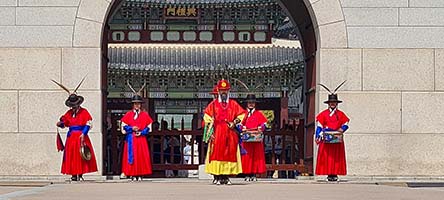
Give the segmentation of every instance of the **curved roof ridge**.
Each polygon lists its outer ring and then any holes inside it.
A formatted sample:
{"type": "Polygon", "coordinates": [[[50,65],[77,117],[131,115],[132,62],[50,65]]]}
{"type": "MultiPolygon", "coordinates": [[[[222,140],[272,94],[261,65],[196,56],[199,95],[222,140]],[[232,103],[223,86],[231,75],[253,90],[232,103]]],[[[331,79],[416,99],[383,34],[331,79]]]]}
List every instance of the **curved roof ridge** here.
{"type": "Polygon", "coordinates": [[[272,38],[272,45],[277,47],[286,48],[296,48],[300,49],[301,47],[300,41],[298,40],[283,39],[277,38],[272,38]]]}
{"type": "Polygon", "coordinates": [[[235,48],[245,49],[252,48],[270,48],[274,47],[285,48],[294,48],[296,49],[301,48],[300,42],[297,40],[277,39],[273,39],[272,43],[262,44],[238,44],[240,43],[232,44],[216,44],[212,43],[206,44],[189,44],[167,43],[160,44],[158,43],[139,44],[133,43],[117,43],[108,45],[109,48],[163,48],[167,49],[172,48],[197,48],[201,49],[212,48],[216,48],[214,49],[220,48],[224,49],[235,48]]]}

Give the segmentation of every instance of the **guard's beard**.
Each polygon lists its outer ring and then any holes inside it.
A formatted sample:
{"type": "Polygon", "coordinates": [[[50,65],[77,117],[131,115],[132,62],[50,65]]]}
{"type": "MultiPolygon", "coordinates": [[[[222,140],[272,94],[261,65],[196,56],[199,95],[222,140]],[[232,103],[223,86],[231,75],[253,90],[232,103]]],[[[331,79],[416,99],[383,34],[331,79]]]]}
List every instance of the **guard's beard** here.
{"type": "Polygon", "coordinates": [[[221,100],[224,102],[226,102],[228,98],[228,97],[227,93],[222,93],[221,96],[221,100]]]}

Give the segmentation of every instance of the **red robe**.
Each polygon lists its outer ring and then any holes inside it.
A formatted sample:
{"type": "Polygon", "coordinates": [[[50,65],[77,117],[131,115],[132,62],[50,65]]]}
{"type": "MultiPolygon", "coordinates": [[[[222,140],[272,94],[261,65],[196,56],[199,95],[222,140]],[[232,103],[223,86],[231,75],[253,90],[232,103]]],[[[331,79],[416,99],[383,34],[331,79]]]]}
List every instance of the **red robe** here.
{"type": "Polygon", "coordinates": [[[229,175],[242,173],[242,169],[239,145],[239,136],[233,129],[228,128],[227,122],[232,122],[237,118],[242,120],[245,112],[241,106],[235,101],[230,99],[225,105],[217,100],[213,100],[207,107],[205,110],[205,114],[204,119],[206,123],[214,119],[214,134],[215,140],[209,144],[208,158],[208,162],[206,165],[206,172],[210,174],[219,175],[229,175]]]}
{"type": "MultiPolygon", "coordinates": [[[[91,172],[97,172],[97,167],[96,160],[92,144],[87,134],[84,137],[84,141],[86,145],[90,148],[91,152],[91,159],[88,161],[83,160],[80,153],[81,144],[80,143],[80,137],[82,134],[82,130],[75,130],[69,131],[66,141],[63,158],[61,172],[62,174],[78,175],[91,172]]],[[[92,120],[91,116],[87,110],[81,107],[76,115],[77,116],[73,116],[73,110],[71,109],[64,114],[60,119],[61,122],[63,122],[64,126],[73,129],[76,127],[83,127],[87,125],[88,121],[92,120]]]]}
{"type": "MultiPolygon", "coordinates": [[[[146,137],[144,135],[136,136],[135,132],[125,134],[131,134],[126,136],[127,137],[124,143],[123,155],[122,162],[122,172],[127,176],[137,176],[148,175],[152,173],[152,169],[149,149],[146,137]],[[130,147],[128,140],[128,137],[132,137],[132,148],[133,156],[132,163],[128,160],[129,156],[128,152],[130,147]]],[[[132,127],[137,126],[140,131],[148,127],[151,128],[150,126],[153,122],[151,118],[147,112],[143,111],[140,112],[138,118],[134,120],[135,111],[131,110],[124,115],[122,119],[122,131],[125,124],[132,127]]]]}
{"type": "MultiPolygon", "coordinates": [[[[319,144],[317,159],[316,170],[316,175],[346,175],[347,173],[346,165],[345,148],[344,143],[335,143],[333,144],[321,142],[319,144]]],[[[341,111],[337,109],[331,117],[330,114],[330,110],[326,109],[317,116],[316,119],[322,126],[322,128],[329,128],[333,130],[338,130],[343,125],[349,122],[349,118],[341,111]]]]}
{"type": "MultiPolygon", "coordinates": [[[[247,151],[248,154],[242,155],[242,170],[244,174],[261,174],[266,172],[265,155],[264,146],[263,142],[243,142],[242,144],[243,148],[247,151]]],[[[261,127],[263,131],[263,125],[268,121],[261,111],[255,110],[252,115],[248,117],[248,112],[246,112],[246,116],[243,123],[246,129],[256,129],[259,127],[261,127]]]]}

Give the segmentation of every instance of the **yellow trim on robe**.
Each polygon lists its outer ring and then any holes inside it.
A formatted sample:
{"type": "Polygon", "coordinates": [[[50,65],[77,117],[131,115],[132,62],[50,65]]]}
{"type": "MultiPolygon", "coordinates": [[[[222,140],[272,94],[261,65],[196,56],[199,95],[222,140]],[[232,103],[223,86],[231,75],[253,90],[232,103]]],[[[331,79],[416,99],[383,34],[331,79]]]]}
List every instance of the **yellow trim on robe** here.
{"type": "Polygon", "coordinates": [[[243,121],[246,115],[244,112],[243,114],[242,114],[236,117],[242,122],[243,121]]]}
{"type": "Polygon", "coordinates": [[[211,147],[212,144],[209,144],[209,148],[208,148],[206,157],[205,162],[205,172],[209,174],[216,175],[236,175],[242,173],[242,165],[241,160],[240,149],[238,145],[236,154],[237,160],[236,158],[237,162],[219,161],[213,160],[210,164],[209,159],[212,148],[211,147]]]}
{"type": "Polygon", "coordinates": [[[212,123],[214,121],[213,117],[207,114],[204,114],[204,119],[203,117],[205,124],[212,123]]]}

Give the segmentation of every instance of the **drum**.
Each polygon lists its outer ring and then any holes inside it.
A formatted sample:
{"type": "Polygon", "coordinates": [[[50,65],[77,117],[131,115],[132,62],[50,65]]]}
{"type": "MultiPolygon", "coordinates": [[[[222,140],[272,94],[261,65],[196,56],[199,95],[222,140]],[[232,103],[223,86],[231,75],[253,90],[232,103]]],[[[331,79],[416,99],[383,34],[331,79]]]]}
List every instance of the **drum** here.
{"type": "Polygon", "coordinates": [[[241,133],[241,137],[243,142],[261,142],[263,141],[264,135],[262,131],[246,131],[241,133]]]}
{"type": "Polygon", "coordinates": [[[336,131],[324,131],[324,143],[342,143],[343,141],[343,133],[336,131]]]}

